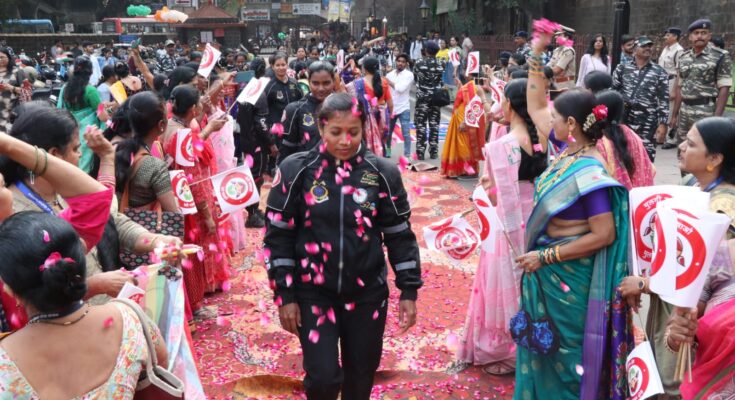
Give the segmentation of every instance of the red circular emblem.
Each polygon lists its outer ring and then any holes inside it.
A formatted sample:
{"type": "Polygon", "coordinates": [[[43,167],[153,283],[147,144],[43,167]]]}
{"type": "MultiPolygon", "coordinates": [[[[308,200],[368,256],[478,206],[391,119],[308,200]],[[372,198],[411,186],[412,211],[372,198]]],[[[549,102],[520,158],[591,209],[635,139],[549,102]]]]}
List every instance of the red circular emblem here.
{"type": "Polygon", "coordinates": [[[186,178],[183,172],[182,172],[175,175],[172,180],[172,185],[176,197],[179,201],[180,205],[184,208],[195,208],[196,206],[186,178]]]}
{"type": "Polygon", "coordinates": [[[233,172],[225,177],[221,183],[219,190],[222,198],[224,200],[230,205],[237,206],[244,204],[252,197],[255,189],[250,178],[246,174],[239,172],[233,172]]]}
{"type": "Polygon", "coordinates": [[[211,46],[207,45],[202,55],[202,58],[200,64],[199,69],[206,69],[210,67],[214,62],[214,54],[213,50],[211,46]]]}
{"type": "Polygon", "coordinates": [[[628,384],[631,396],[629,400],[638,400],[642,398],[648,386],[650,379],[650,372],[645,362],[640,357],[635,357],[627,362],[627,372],[628,384]]]}
{"type": "Polygon", "coordinates": [[[477,58],[475,54],[469,54],[468,59],[468,64],[467,71],[470,71],[470,73],[479,67],[477,58]]]}
{"type": "Polygon", "coordinates": [[[489,206],[484,200],[478,199],[474,199],[475,205],[479,212],[477,214],[480,221],[481,226],[480,237],[483,242],[489,236],[490,228],[490,224],[488,220],[484,214],[479,208],[488,208],[489,206]]]}
{"type": "Polygon", "coordinates": [[[192,140],[193,140],[193,136],[190,130],[188,132],[181,141],[180,146],[180,150],[179,148],[180,153],[185,160],[192,162],[196,161],[194,154],[192,140]]]}
{"type": "Polygon", "coordinates": [[[458,260],[464,259],[476,249],[478,239],[475,233],[470,230],[464,231],[455,227],[449,226],[439,230],[435,239],[435,248],[446,251],[451,258],[458,260]]]}
{"type": "Polygon", "coordinates": [[[253,85],[249,87],[251,88],[245,88],[247,89],[246,94],[247,97],[251,97],[255,95],[260,89],[262,85],[262,81],[259,79],[255,79],[253,85]]]}
{"type": "Polygon", "coordinates": [[[633,212],[633,225],[637,255],[639,258],[647,262],[651,262],[653,257],[653,238],[657,203],[672,197],[667,194],[655,194],[643,200],[636,208],[633,212]]]}
{"type": "Polygon", "coordinates": [[[683,268],[683,272],[677,275],[676,282],[676,289],[679,290],[685,288],[693,283],[702,271],[707,252],[705,243],[701,235],[694,226],[681,219],[677,219],[677,253],[676,258],[679,265],[683,268]]]}

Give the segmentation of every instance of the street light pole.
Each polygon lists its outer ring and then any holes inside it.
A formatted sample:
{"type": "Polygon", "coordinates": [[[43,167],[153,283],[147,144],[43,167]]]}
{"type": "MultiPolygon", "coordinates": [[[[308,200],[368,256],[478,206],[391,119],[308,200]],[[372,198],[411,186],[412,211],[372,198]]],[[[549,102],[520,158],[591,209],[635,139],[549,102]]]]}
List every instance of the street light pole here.
{"type": "Polygon", "coordinates": [[[421,5],[418,7],[419,9],[422,20],[422,23],[423,29],[421,33],[422,36],[426,34],[426,20],[428,16],[430,10],[430,6],[426,3],[426,0],[422,0],[421,5]]]}
{"type": "Polygon", "coordinates": [[[620,40],[623,33],[622,31],[623,29],[623,17],[625,5],[625,0],[616,0],[614,4],[614,24],[613,31],[612,50],[612,63],[611,67],[614,71],[620,61],[621,51],[620,49],[621,45],[620,40]]]}

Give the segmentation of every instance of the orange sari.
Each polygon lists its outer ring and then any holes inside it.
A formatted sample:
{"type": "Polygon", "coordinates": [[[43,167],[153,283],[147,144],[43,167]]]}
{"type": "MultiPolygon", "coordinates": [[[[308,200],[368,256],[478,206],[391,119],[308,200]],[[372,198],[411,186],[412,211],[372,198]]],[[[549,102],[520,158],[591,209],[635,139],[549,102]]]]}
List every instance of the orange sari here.
{"type": "Polygon", "coordinates": [[[485,118],[480,118],[478,127],[465,126],[464,132],[460,131],[460,126],[465,120],[465,107],[478,92],[472,80],[459,89],[454,105],[453,114],[449,124],[441,158],[441,175],[445,177],[455,177],[463,175],[473,175],[477,173],[479,166],[479,161],[484,160],[482,149],[485,143],[485,135],[486,127],[485,118]]]}

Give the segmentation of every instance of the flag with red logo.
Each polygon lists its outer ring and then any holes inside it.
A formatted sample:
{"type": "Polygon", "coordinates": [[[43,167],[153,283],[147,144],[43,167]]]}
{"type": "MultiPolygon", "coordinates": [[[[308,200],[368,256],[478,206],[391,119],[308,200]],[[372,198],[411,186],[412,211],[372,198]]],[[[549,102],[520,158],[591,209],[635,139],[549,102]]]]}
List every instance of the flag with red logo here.
{"type": "Polygon", "coordinates": [[[495,243],[497,239],[497,233],[503,229],[495,207],[491,202],[483,186],[479,184],[475,189],[472,195],[472,200],[478,212],[478,217],[481,225],[480,234],[482,249],[492,254],[495,249],[495,243]]]}
{"type": "Polygon", "coordinates": [[[626,366],[628,386],[630,394],[629,400],[642,400],[658,394],[664,393],[662,384],[651,348],[650,342],[644,341],[633,349],[627,358],[626,366]]]}
{"type": "Polygon", "coordinates": [[[197,73],[203,77],[208,78],[210,74],[220,57],[221,52],[213,47],[208,42],[202,54],[202,56],[197,73]]]}
{"type": "Polygon", "coordinates": [[[177,165],[185,167],[195,166],[196,157],[194,153],[193,142],[193,135],[191,129],[183,128],[176,131],[176,151],[175,160],[177,165]]]}
{"type": "Polygon", "coordinates": [[[480,238],[478,234],[472,227],[459,213],[455,215],[423,228],[423,234],[426,245],[429,250],[441,252],[455,260],[462,260],[473,254],[478,245],[480,238]]]}
{"type": "Polygon", "coordinates": [[[197,213],[196,205],[185,174],[183,170],[173,170],[169,172],[171,181],[172,189],[182,214],[193,214],[197,213]]]}
{"type": "Polygon", "coordinates": [[[471,74],[479,74],[480,70],[480,51],[473,51],[468,54],[466,75],[468,76],[471,74]]]}
{"type": "Polygon", "coordinates": [[[460,65],[461,61],[461,55],[458,49],[453,49],[451,50],[450,50],[448,55],[451,62],[454,67],[456,67],[460,65]]]}
{"type": "Polygon", "coordinates": [[[710,212],[703,208],[694,207],[688,199],[668,199],[657,204],[657,220],[655,230],[656,241],[655,246],[656,253],[651,265],[651,290],[659,294],[662,300],[679,307],[696,307],[701,294],[714,256],[731,222],[731,218],[724,214],[710,212]]]}
{"type": "Polygon", "coordinates": [[[270,79],[271,78],[262,77],[257,79],[251,79],[245,87],[238,96],[236,100],[239,104],[249,103],[255,105],[256,102],[265,88],[270,79]]]}
{"type": "Polygon", "coordinates": [[[480,121],[484,114],[484,111],[482,105],[482,99],[476,94],[465,107],[465,125],[473,127],[479,127],[480,121]]]}
{"type": "Polygon", "coordinates": [[[649,276],[651,262],[653,255],[654,228],[656,220],[656,205],[660,201],[676,197],[684,197],[695,207],[707,210],[709,203],[709,194],[693,187],[669,185],[654,186],[634,188],[629,193],[630,228],[631,246],[633,250],[631,274],[638,276],[649,276]]]}
{"type": "Polygon", "coordinates": [[[227,214],[235,212],[260,201],[259,194],[250,170],[246,164],[215,175],[211,179],[214,191],[223,214],[227,214]]]}
{"type": "Polygon", "coordinates": [[[491,96],[493,100],[494,104],[500,104],[503,97],[506,82],[499,79],[493,79],[489,86],[491,90],[490,91],[491,96]]]}

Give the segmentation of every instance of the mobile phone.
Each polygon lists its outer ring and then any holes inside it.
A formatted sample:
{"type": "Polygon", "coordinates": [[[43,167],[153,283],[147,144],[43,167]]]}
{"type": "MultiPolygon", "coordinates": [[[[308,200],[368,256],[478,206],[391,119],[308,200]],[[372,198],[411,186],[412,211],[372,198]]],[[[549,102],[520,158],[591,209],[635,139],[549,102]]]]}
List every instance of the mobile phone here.
{"type": "Polygon", "coordinates": [[[239,71],[235,76],[235,82],[238,83],[248,83],[254,76],[254,71],[239,71]]]}
{"type": "Polygon", "coordinates": [[[136,39],[131,42],[131,49],[137,49],[140,45],[140,39],[136,39]]]}
{"type": "Polygon", "coordinates": [[[479,78],[474,78],[474,83],[481,86],[485,85],[487,78],[483,77],[477,77],[479,78]]]}

